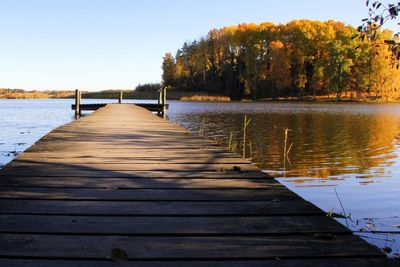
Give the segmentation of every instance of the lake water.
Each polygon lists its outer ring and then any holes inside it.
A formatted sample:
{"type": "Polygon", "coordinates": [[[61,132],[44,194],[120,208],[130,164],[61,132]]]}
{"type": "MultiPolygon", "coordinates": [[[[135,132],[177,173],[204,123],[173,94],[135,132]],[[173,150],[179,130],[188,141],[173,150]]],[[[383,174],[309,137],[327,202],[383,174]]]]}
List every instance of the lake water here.
{"type": "MultiPolygon", "coordinates": [[[[389,246],[392,250],[390,256],[400,256],[400,149],[399,145],[400,131],[400,104],[378,104],[274,103],[201,103],[169,101],[168,119],[225,146],[240,148],[244,115],[251,119],[247,131],[247,156],[262,169],[271,174],[296,193],[326,211],[346,215],[348,219],[336,218],[342,223],[371,243],[383,248],[389,246]],[[286,147],[289,151],[288,156],[284,158],[285,136],[285,129],[288,129],[286,147]]],[[[73,120],[73,113],[70,109],[73,100],[0,100],[0,164],[5,164],[53,128],[73,120]]],[[[107,102],[96,100],[84,100],[84,103],[107,102]]]]}

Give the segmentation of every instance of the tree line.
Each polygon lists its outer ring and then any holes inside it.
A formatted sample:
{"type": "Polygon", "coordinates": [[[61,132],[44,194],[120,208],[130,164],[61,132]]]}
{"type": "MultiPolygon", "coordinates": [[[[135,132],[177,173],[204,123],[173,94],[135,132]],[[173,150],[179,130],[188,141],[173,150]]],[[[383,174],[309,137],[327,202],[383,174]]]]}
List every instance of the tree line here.
{"type": "Polygon", "coordinates": [[[229,96],[233,99],[251,99],[287,97],[309,97],[330,96],[339,99],[345,96],[357,98],[374,98],[388,100],[400,99],[400,73],[397,60],[392,54],[387,40],[395,38],[390,30],[380,30],[374,35],[374,39],[359,38],[357,29],[344,23],[331,20],[325,22],[309,20],[295,20],[285,24],[278,25],[268,22],[257,24],[242,24],[211,30],[206,36],[183,45],[174,56],[170,53],[164,54],[162,66],[162,75],[163,85],[178,91],[198,91],[229,96]]]}
{"type": "Polygon", "coordinates": [[[40,99],[53,98],[70,98],[74,96],[74,92],[65,90],[61,91],[54,90],[48,91],[50,90],[42,91],[34,90],[28,91],[21,89],[0,88],[0,99],[35,99],[42,98],[40,99]]]}

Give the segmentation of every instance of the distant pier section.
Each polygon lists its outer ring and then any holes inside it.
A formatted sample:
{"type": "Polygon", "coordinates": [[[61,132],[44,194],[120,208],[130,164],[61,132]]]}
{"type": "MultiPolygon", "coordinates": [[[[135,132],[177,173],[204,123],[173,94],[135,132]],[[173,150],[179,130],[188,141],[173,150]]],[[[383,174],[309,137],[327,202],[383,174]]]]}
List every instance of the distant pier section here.
{"type": "MultiPolygon", "coordinates": [[[[135,103],[133,105],[139,106],[153,112],[157,112],[157,114],[161,116],[165,116],[166,111],[169,107],[166,100],[167,98],[167,92],[166,94],[167,89],[166,87],[162,87],[157,91],[159,94],[157,103],[135,103]]],[[[81,116],[81,111],[94,111],[102,107],[104,107],[109,103],[105,103],[83,104],[81,103],[82,97],[82,92],[76,88],[75,93],[75,104],[72,104],[71,107],[75,112],[75,117],[77,118],[81,116]]],[[[123,91],[119,91],[118,104],[123,104],[123,91]]],[[[133,103],[124,103],[127,104],[133,104],[133,103]]]]}

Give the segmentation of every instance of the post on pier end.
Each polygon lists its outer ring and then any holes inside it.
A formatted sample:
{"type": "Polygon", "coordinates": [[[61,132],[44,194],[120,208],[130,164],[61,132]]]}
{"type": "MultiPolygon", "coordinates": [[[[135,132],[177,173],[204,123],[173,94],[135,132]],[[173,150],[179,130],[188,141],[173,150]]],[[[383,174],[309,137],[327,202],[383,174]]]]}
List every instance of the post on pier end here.
{"type": "Polygon", "coordinates": [[[79,118],[81,115],[81,107],[80,109],[81,101],[81,93],[79,89],[76,89],[75,92],[75,118],[79,118]]]}
{"type": "Polygon", "coordinates": [[[121,104],[122,104],[123,95],[123,91],[120,91],[119,96],[119,98],[118,103],[121,104]]]}
{"type": "Polygon", "coordinates": [[[167,97],[166,93],[167,87],[163,87],[162,92],[162,113],[163,117],[165,117],[166,111],[166,106],[167,102],[166,104],[167,100],[166,102],[167,97]]]}
{"type": "Polygon", "coordinates": [[[163,90],[163,87],[161,87],[158,91],[159,94],[158,99],[158,103],[157,114],[160,115],[161,115],[161,111],[162,111],[161,107],[163,99],[163,94],[162,96],[163,92],[162,94],[163,90]]]}

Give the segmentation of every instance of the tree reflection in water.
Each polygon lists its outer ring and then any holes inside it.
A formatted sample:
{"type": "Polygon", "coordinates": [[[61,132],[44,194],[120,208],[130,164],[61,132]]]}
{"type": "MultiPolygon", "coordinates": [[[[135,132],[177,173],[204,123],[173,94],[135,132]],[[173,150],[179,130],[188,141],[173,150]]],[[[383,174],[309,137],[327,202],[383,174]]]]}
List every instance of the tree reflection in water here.
{"type": "MultiPolygon", "coordinates": [[[[389,246],[392,250],[390,254],[395,255],[400,252],[400,216],[400,202],[397,198],[400,194],[400,158],[399,140],[400,126],[400,104],[359,104],[295,103],[180,103],[170,109],[169,118],[196,132],[203,120],[204,135],[228,147],[229,140],[232,134],[234,142],[241,144],[243,118],[245,114],[253,121],[247,130],[248,140],[251,140],[253,154],[251,160],[264,170],[276,177],[289,188],[326,211],[343,212],[334,191],[335,187],[347,213],[351,215],[349,219],[349,227],[371,242],[382,248],[389,246]],[[290,163],[285,166],[283,153],[285,138],[285,127],[290,129],[287,142],[293,144],[289,155],[290,163]]],[[[336,218],[344,224],[344,218],[336,218]]],[[[241,148],[239,144],[237,148],[239,154],[241,148]]]]}

